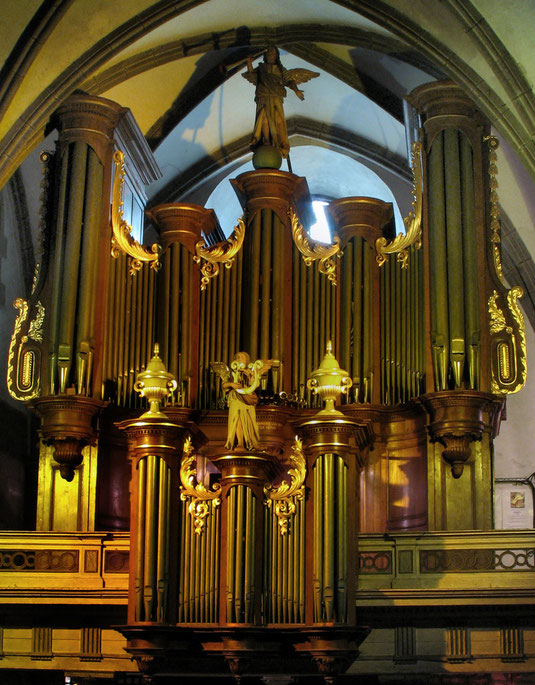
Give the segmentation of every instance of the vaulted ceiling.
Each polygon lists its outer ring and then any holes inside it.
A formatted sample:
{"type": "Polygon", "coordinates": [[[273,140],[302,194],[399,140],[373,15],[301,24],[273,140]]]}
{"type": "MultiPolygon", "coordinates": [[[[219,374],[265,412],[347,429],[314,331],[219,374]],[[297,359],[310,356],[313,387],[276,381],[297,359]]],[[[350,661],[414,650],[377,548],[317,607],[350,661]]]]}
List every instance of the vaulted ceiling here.
{"type": "MultiPolygon", "coordinates": [[[[310,156],[296,152],[299,146],[323,148],[365,165],[391,188],[404,213],[410,200],[410,189],[403,98],[421,83],[449,77],[465,88],[507,143],[500,161],[500,198],[529,252],[535,255],[535,231],[530,213],[531,177],[535,178],[535,64],[531,34],[525,27],[535,24],[535,4],[530,0],[516,0],[513,7],[498,0],[158,0],[27,0],[3,4],[0,53],[0,187],[6,183],[26,157],[43,141],[52,112],[76,88],[113,100],[130,108],[153,150],[163,176],[147,190],[150,203],[186,199],[204,202],[219,182],[250,159],[248,144],[255,112],[253,87],[241,77],[248,56],[256,60],[268,44],[278,45],[286,68],[301,66],[320,72],[320,77],[304,85],[306,101],[301,102],[290,93],[285,102],[296,173],[317,178],[322,174],[311,166],[310,156]]],[[[321,155],[321,171],[327,179],[349,179],[335,155],[321,155]]]]}
{"type": "Polygon", "coordinates": [[[83,0],[30,0],[4,4],[0,61],[5,60],[0,77],[0,178],[3,183],[39,140],[53,111],[75,88],[106,97],[130,108],[160,161],[165,177],[150,193],[169,194],[175,185],[191,185],[191,171],[201,176],[245,155],[254,109],[251,87],[238,75],[247,57],[258,55],[268,43],[275,43],[288,54],[283,57],[288,66],[301,65],[320,71],[322,77],[308,85],[306,103],[287,101],[287,111],[293,133],[306,139],[367,154],[401,173],[406,162],[402,141],[403,97],[420,83],[437,78],[452,78],[464,86],[512,145],[529,170],[535,170],[535,105],[531,86],[534,69],[524,28],[535,15],[535,6],[528,0],[515,1],[516,17],[496,0],[290,0],[143,0],[87,2],[83,0]]]}

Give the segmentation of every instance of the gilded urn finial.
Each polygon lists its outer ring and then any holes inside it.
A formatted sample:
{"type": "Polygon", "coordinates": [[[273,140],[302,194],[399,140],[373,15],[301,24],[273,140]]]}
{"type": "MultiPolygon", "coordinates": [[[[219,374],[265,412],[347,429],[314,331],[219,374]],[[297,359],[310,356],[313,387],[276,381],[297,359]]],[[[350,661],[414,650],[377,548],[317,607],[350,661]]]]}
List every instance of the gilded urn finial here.
{"type": "Polygon", "coordinates": [[[139,393],[141,397],[146,397],[149,403],[149,411],[145,412],[141,418],[160,418],[166,416],[160,410],[161,401],[172,393],[177,387],[177,383],[172,374],[167,372],[162,360],[159,355],[159,345],[155,342],[153,356],[147,366],[145,371],[138,373],[134,387],[135,391],[139,393]]]}
{"type": "Polygon", "coordinates": [[[327,415],[334,416],[342,415],[342,412],[336,410],[334,406],[340,395],[346,392],[352,385],[352,380],[349,376],[348,372],[340,368],[339,364],[332,352],[332,341],[327,341],[327,347],[325,355],[319,367],[313,371],[307,382],[307,387],[320,397],[325,403],[325,408],[317,414],[323,416],[327,415]]]}

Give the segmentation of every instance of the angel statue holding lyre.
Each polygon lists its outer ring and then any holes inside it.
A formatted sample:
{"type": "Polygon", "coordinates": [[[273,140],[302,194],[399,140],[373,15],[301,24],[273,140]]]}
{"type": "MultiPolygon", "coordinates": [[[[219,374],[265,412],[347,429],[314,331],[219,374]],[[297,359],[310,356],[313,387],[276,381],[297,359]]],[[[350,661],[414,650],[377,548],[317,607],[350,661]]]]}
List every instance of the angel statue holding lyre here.
{"type": "Polygon", "coordinates": [[[227,393],[227,403],[229,410],[227,439],[225,449],[233,449],[235,446],[240,449],[255,450],[259,448],[259,435],[255,409],[258,399],[256,391],[260,384],[262,376],[273,366],[273,360],[257,360],[251,364],[249,355],[245,352],[239,352],[234,356],[230,370],[224,362],[211,362],[212,370],[220,376],[223,388],[227,393]]]}
{"type": "Polygon", "coordinates": [[[264,54],[264,61],[254,69],[250,57],[248,61],[248,69],[242,76],[256,86],[255,98],[256,106],[256,118],[250,146],[254,150],[261,145],[271,146],[278,149],[283,158],[287,158],[289,153],[289,145],[286,122],[283,107],[283,101],[286,95],[286,87],[290,88],[303,101],[304,93],[299,89],[298,85],[318,76],[320,73],[301,68],[286,70],[281,63],[278,49],[274,46],[269,46],[264,54]]]}

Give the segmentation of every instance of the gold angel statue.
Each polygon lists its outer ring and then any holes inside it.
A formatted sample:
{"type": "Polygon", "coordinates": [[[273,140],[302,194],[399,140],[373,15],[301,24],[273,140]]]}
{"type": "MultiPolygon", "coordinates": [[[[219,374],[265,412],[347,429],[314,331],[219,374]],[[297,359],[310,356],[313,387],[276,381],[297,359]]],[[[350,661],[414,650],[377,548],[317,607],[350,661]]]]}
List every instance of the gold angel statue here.
{"type": "Polygon", "coordinates": [[[255,450],[259,448],[259,435],[256,417],[256,405],[259,399],[256,391],[260,384],[262,376],[273,366],[273,360],[257,360],[251,363],[249,355],[245,352],[239,352],[234,356],[230,370],[224,362],[211,362],[212,370],[220,376],[223,388],[227,394],[227,405],[229,410],[227,440],[225,444],[225,449],[231,449],[235,446],[240,449],[255,450]]]}
{"type": "Polygon", "coordinates": [[[272,146],[278,149],[283,158],[288,158],[289,145],[286,122],[283,107],[283,101],[286,96],[286,87],[290,88],[303,101],[304,93],[299,89],[298,85],[318,76],[320,73],[301,68],[287,70],[282,66],[278,49],[274,46],[269,46],[264,54],[264,62],[253,68],[251,58],[248,59],[248,71],[241,75],[256,87],[255,97],[256,107],[256,118],[250,146],[253,150],[262,145],[272,146]]]}

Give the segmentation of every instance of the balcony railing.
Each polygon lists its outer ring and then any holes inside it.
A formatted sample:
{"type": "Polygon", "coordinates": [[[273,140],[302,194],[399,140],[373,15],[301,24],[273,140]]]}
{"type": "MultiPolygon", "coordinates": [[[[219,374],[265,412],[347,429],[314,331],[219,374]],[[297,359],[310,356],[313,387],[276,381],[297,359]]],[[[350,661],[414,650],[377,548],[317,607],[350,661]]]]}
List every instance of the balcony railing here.
{"type": "Polygon", "coordinates": [[[533,573],[535,569],[535,531],[492,531],[375,534],[363,534],[359,536],[359,565],[358,604],[402,602],[410,603],[416,599],[435,601],[437,597],[446,602],[485,603],[491,601],[533,603],[535,583],[533,573]]]}
{"type": "MultiPolygon", "coordinates": [[[[417,603],[436,600],[467,603],[508,602],[535,603],[534,581],[535,559],[535,531],[484,531],[380,534],[361,534],[358,539],[359,555],[358,604],[417,603]]],[[[0,602],[5,603],[33,602],[46,604],[50,602],[120,604],[127,604],[129,540],[129,533],[41,532],[10,531],[0,533],[0,602]]]]}

